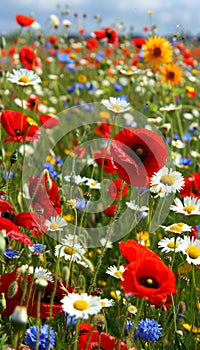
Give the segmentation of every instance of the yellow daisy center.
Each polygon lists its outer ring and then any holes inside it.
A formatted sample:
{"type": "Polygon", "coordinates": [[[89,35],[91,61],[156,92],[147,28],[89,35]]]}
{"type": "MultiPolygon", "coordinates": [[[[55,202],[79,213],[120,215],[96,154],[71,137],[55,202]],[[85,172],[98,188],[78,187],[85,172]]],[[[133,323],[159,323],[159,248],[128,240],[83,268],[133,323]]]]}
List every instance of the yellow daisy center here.
{"type": "Polygon", "coordinates": [[[19,82],[28,83],[32,81],[26,76],[21,76],[18,81],[19,82]]]}
{"type": "Polygon", "coordinates": [[[77,310],[82,311],[87,310],[89,308],[89,304],[86,300],[78,299],[80,300],[77,300],[73,303],[73,307],[77,310]]]}
{"type": "Polygon", "coordinates": [[[138,310],[137,309],[134,305],[130,305],[128,308],[128,310],[130,313],[134,313],[138,310]]]}
{"type": "Polygon", "coordinates": [[[114,276],[118,277],[118,278],[122,276],[123,272],[119,270],[118,270],[114,272],[114,276]]]}
{"type": "Polygon", "coordinates": [[[106,304],[106,302],[105,301],[101,301],[101,305],[103,308],[106,304]]]}
{"type": "Polygon", "coordinates": [[[27,120],[28,124],[32,126],[38,126],[38,125],[32,118],[28,117],[27,120]]]}
{"type": "Polygon", "coordinates": [[[169,242],[167,245],[167,247],[173,249],[173,248],[177,248],[178,246],[178,244],[174,242],[169,242]]]}
{"type": "Polygon", "coordinates": [[[183,210],[187,212],[189,214],[191,214],[193,210],[194,211],[195,210],[195,206],[191,205],[188,205],[184,207],[183,210]]]}
{"type": "Polygon", "coordinates": [[[164,185],[168,185],[170,186],[174,184],[175,180],[173,176],[174,175],[169,174],[166,174],[162,175],[162,176],[160,180],[160,182],[164,184],[164,185]]]}
{"type": "Polygon", "coordinates": [[[72,255],[76,252],[75,251],[72,247],[68,246],[67,245],[64,249],[65,254],[72,255]]]}
{"type": "Polygon", "coordinates": [[[171,225],[170,230],[171,231],[173,231],[182,232],[182,228],[184,224],[183,223],[179,223],[177,224],[171,225]]]}
{"type": "Polygon", "coordinates": [[[188,252],[189,257],[193,259],[198,259],[196,258],[200,257],[200,249],[197,247],[193,246],[189,246],[186,250],[187,254],[188,252]]]}
{"type": "Polygon", "coordinates": [[[117,105],[118,104],[114,104],[111,106],[114,111],[118,112],[122,110],[121,106],[117,105]]]}
{"type": "Polygon", "coordinates": [[[51,223],[50,225],[50,229],[54,230],[59,229],[60,225],[59,227],[59,224],[55,223],[51,223]]]}
{"type": "Polygon", "coordinates": [[[89,184],[93,187],[95,187],[97,184],[97,182],[94,181],[89,184]]]}

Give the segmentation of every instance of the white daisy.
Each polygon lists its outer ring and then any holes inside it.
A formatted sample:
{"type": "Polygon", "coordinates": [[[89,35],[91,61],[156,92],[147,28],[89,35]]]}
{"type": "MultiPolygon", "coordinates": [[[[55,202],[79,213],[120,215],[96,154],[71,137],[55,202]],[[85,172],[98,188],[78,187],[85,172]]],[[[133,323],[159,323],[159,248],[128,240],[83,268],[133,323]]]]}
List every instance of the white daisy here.
{"type": "Polygon", "coordinates": [[[137,307],[136,306],[131,304],[131,305],[128,306],[128,312],[134,315],[136,315],[137,311],[137,307]]]}
{"type": "Polygon", "coordinates": [[[114,98],[116,97],[111,97],[108,99],[103,99],[101,102],[107,109],[112,111],[117,114],[118,113],[122,113],[131,109],[131,106],[130,108],[129,103],[124,100],[119,98],[120,97],[114,98]]]}
{"type": "Polygon", "coordinates": [[[173,111],[181,109],[182,108],[181,104],[180,106],[173,105],[175,104],[169,104],[171,105],[167,105],[165,106],[160,108],[160,111],[164,111],[170,113],[168,112],[173,112],[173,111]]]}
{"type": "Polygon", "coordinates": [[[89,180],[88,179],[87,177],[82,177],[79,175],[66,175],[68,176],[64,176],[64,180],[71,183],[75,183],[77,185],[81,184],[89,180]]]}
{"type": "Polygon", "coordinates": [[[171,193],[175,193],[176,191],[180,191],[184,186],[184,179],[181,173],[168,168],[165,166],[157,172],[151,177],[150,184],[150,191],[158,196],[163,197],[171,193]]]}
{"type": "Polygon", "coordinates": [[[172,140],[172,146],[173,146],[179,149],[183,149],[185,147],[185,143],[180,140],[172,140]]]}
{"type": "Polygon", "coordinates": [[[118,266],[120,267],[118,269],[117,266],[114,265],[109,267],[108,268],[106,271],[106,273],[116,278],[117,279],[122,279],[122,276],[125,270],[126,270],[124,266],[122,265],[118,266]]]}
{"type": "Polygon", "coordinates": [[[177,234],[182,234],[184,232],[190,232],[192,228],[192,226],[190,226],[181,222],[177,223],[167,226],[164,226],[160,225],[160,227],[164,228],[165,231],[177,234]]]}
{"type": "Polygon", "coordinates": [[[177,212],[175,213],[180,213],[186,215],[186,216],[195,215],[200,215],[200,199],[194,197],[188,196],[183,198],[183,204],[179,198],[175,198],[174,203],[177,205],[172,205],[170,206],[170,210],[177,212]]]}
{"type": "Polygon", "coordinates": [[[126,202],[126,204],[130,209],[134,211],[140,212],[143,213],[141,212],[146,212],[150,209],[149,208],[145,206],[141,206],[141,208],[137,203],[136,205],[136,200],[133,200],[129,202],[126,202]]]}
{"type": "Polygon", "coordinates": [[[88,179],[88,182],[87,180],[86,185],[90,187],[90,189],[101,189],[101,183],[100,183],[97,181],[93,179],[88,179]]]}
{"type": "Polygon", "coordinates": [[[64,297],[61,301],[63,310],[65,312],[70,316],[74,316],[77,318],[88,319],[89,315],[93,315],[99,313],[102,307],[101,302],[99,297],[95,296],[88,295],[87,293],[80,294],[74,293],[68,293],[68,295],[64,297]]]}
{"type": "Polygon", "coordinates": [[[186,259],[189,264],[199,265],[200,263],[200,240],[198,239],[194,239],[194,237],[190,238],[190,237],[185,236],[181,243],[180,247],[180,251],[185,255],[186,255],[186,259]]]}
{"type": "Polygon", "coordinates": [[[55,246],[55,256],[63,258],[66,260],[70,260],[76,262],[82,261],[81,260],[81,255],[85,254],[85,249],[78,243],[75,243],[76,239],[73,241],[64,238],[64,239],[61,240],[61,244],[55,246]]]}
{"type": "Polygon", "coordinates": [[[45,224],[45,226],[47,226],[48,231],[55,231],[62,230],[67,224],[67,223],[64,219],[59,216],[55,216],[57,217],[51,217],[51,220],[46,219],[45,224]]]}
{"type": "Polygon", "coordinates": [[[41,267],[36,267],[34,274],[34,279],[43,279],[47,281],[54,282],[54,277],[53,279],[52,273],[45,269],[41,267]]]}
{"type": "Polygon", "coordinates": [[[112,299],[108,300],[110,299],[105,298],[104,299],[100,299],[100,301],[102,308],[109,307],[113,306],[114,304],[114,300],[112,299]]]}
{"type": "Polygon", "coordinates": [[[40,77],[35,73],[31,70],[29,70],[25,68],[18,69],[20,70],[13,69],[13,73],[12,74],[10,73],[8,78],[6,79],[9,81],[16,84],[21,86],[25,86],[34,85],[40,83],[41,81],[40,77]]]}
{"type": "Polygon", "coordinates": [[[60,21],[58,17],[59,16],[57,16],[53,14],[51,16],[50,14],[50,19],[55,29],[57,29],[60,25],[60,21]]]}
{"type": "Polygon", "coordinates": [[[176,252],[180,251],[180,245],[179,243],[183,240],[179,237],[178,236],[175,240],[175,237],[169,238],[166,237],[162,239],[158,242],[158,248],[162,249],[161,250],[161,252],[169,253],[170,252],[176,252]]]}
{"type": "Polygon", "coordinates": [[[110,249],[114,246],[112,246],[112,242],[108,241],[106,238],[102,238],[101,237],[100,242],[102,246],[107,248],[107,249],[111,248],[110,249]]]}

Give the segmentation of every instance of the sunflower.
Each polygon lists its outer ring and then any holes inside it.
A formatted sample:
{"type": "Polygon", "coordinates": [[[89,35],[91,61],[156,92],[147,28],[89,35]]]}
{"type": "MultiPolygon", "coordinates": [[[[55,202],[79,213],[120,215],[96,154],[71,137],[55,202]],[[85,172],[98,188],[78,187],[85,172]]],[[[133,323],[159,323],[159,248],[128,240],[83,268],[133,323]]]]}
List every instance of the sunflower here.
{"type": "Polygon", "coordinates": [[[183,74],[181,68],[177,65],[174,63],[170,63],[166,65],[165,65],[162,70],[162,78],[163,82],[168,82],[173,85],[177,85],[181,82],[183,78],[183,74]]]}
{"type": "Polygon", "coordinates": [[[148,39],[143,47],[144,53],[143,52],[144,58],[144,60],[152,66],[158,66],[163,63],[170,63],[172,59],[172,46],[168,40],[160,37],[154,36],[155,37],[151,37],[148,39]]]}

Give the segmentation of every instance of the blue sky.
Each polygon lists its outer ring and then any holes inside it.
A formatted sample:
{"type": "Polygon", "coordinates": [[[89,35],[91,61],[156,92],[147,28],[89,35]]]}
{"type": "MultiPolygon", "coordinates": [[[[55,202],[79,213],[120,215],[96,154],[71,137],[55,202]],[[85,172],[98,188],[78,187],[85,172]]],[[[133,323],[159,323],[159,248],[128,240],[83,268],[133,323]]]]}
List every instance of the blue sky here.
{"type": "Polygon", "coordinates": [[[136,33],[142,33],[142,28],[149,25],[149,18],[147,12],[149,9],[153,10],[152,23],[157,25],[157,33],[160,35],[167,35],[178,32],[182,37],[189,32],[193,35],[200,34],[200,26],[199,15],[200,5],[199,0],[169,0],[165,1],[159,0],[140,0],[136,1],[132,0],[73,0],[71,3],[63,0],[58,1],[54,0],[1,0],[0,23],[0,33],[4,32],[8,33],[19,28],[15,21],[15,14],[20,13],[27,15],[34,14],[35,19],[40,23],[42,28],[46,31],[48,27],[48,19],[51,14],[60,15],[60,12],[66,10],[66,5],[68,2],[70,14],[62,17],[68,19],[74,23],[74,13],[78,12],[78,21],[77,26],[82,27],[82,17],[83,13],[87,13],[87,18],[86,27],[89,32],[96,28],[96,23],[93,17],[96,13],[102,16],[102,26],[111,26],[115,20],[124,24],[127,32],[132,25],[136,33]],[[58,3],[61,8],[56,8],[58,3]]]}

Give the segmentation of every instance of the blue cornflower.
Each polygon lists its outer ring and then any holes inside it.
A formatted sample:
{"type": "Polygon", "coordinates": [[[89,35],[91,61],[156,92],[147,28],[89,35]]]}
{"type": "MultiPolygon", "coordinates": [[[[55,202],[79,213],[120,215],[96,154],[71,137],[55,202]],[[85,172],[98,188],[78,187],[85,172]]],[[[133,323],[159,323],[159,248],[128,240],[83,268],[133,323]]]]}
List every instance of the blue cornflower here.
{"type": "Polygon", "coordinates": [[[134,337],[135,339],[140,338],[141,338],[146,342],[150,341],[155,342],[158,340],[160,335],[162,331],[162,329],[155,319],[148,319],[146,318],[145,320],[141,320],[139,323],[138,327],[136,328],[134,337]]]}
{"type": "MultiPolygon", "coordinates": [[[[53,329],[51,327],[50,330],[50,339],[48,339],[48,330],[49,326],[47,325],[43,325],[39,330],[39,344],[38,349],[41,350],[48,350],[53,348],[55,344],[55,334],[53,329]],[[48,345],[49,343],[49,347],[48,345]]],[[[27,330],[25,339],[27,344],[31,347],[32,350],[35,350],[36,346],[37,338],[37,326],[32,326],[27,330]]]]}
{"type": "Polygon", "coordinates": [[[90,199],[89,201],[87,201],[83,198],[84,199],[77,199],[76,208],[76,209],[81,210],[85,210],[91,203],[90,199]]]}
{"type": "Polygon", "coordinates": [[[130,331],[131,331],[133,324],[131,320],[127,320],[125,324],[124,331],[125,335],[127,336],[130,331]]]}
{"type": "Polygon", "coordinates": [[[20,257],[18,255],[19,252],[16,250],[10,249],[6,249],[3,254],[5,255],[3,256],[5,256],[9,259],[16,258],[20,257]]]}
{"type": "Polygon", "coordinates": [[[66,320],[66,327],[73,326],[74,327],[76,325],[77,321],[77,319],[75,315],[73,316],[71,316],[67,315],[66,320]]]}
{"type": "Polygon", "coordinates": [[[116,83],[115,85],[114,83],[114,87],[115,91],[120,92],[118,91],[122,91],[122,86],[120,84],[116,83]]]}
{"type": "MultiPolygon", "coordinates": [[[[33,244],[33,246],[29,246],[29,250],[30,249],[32,253],[41,253],[42,255],[43,251],[43,245],[41,244],[33,244]]],[[[47,246],[44,246],[44,250],[46,247],[47,246]]]]}

